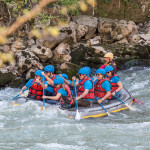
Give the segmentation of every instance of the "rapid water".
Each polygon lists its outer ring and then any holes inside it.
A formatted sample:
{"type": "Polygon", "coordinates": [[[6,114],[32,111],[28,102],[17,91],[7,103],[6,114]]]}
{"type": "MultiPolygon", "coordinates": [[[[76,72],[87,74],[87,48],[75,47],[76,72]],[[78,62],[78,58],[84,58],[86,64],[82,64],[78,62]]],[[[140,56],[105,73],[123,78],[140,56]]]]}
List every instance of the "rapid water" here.
{"type": "Polygon", "coordinates": [[[23,105],[17,106],[9,106],[7,101],[19,93],[19,89],[6,88],[0,91],[0,150],[115,150],[149,150],[150,148],[150,81],[150,68],[140,67],[134,67],[125,71],[121,71],[118,73],[124,85],[135,99],[139,100],[144,101],[144,104],[135,104],[136,111],[133,112],[128,110],[115,113],[108,117],[84,119],[79,121],[67,118],[64,111],[56,107],[52,107],[49,109],[41,111],[39,107],[32,103],[27,103],[23,105]]]}

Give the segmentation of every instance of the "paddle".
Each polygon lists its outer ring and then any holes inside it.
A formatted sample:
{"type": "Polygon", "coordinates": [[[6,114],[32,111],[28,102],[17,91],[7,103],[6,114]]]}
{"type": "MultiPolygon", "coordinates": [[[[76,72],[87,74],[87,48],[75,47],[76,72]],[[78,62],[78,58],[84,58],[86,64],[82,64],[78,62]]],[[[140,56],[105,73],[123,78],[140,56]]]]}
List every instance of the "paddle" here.
{"type": "Polygon", "coordinates": [[[121,102],[129,108],[129,110],[133,111],[134,109],[132,107],[125,103],[125,102],[115,95],[114,96],[114,97],[121,101],[121,102]]]}
{"type": "MultiPolygon", "coordinates": [[[[110,115],[108,111],[104,108],[104,106],[100,103],[101,106],[105,111],[108,115],[110,115]]],[[[95,99],[98,101],[97,97],[95,95],[95,99]]]]}
{"type": "MultiPolygon", "coordinates": [[[[29,89],[35,82],[33,83],[28,87],[24,90],[23,89],[22,93],[29,89]]],[[[9,103],[13,100],[20,96],[19,94],[13,98],[9,101],[9,103]]]]}
{"type": "MultiPolygon", "coordinates": [[[[76,99],[76,113],[75,120],[80,120],[81,118],[81,117],[78,111],[78,103],[76,99]]],[[[76,81],[74,79],[74,83],[75,93],[75,97],[77,97],[76,86],[76,81]]]]}
{"type": "MultiPolygon", "coordinates": [[[[43,83],[43,96],[45,96],[44,84],[45,78],[44,80],[44,76],[42,77],[43,83]]],[[[42,110],[45,109],[45,98],[43,98],[43,107],[41,108],[42,110]]]]}
{"type": "Polygon", "coordinates": [[[139,104],[144,104],[144,102],[142,101],[138,101],[140,100],[133,99],[133,101],[139,104]]]}

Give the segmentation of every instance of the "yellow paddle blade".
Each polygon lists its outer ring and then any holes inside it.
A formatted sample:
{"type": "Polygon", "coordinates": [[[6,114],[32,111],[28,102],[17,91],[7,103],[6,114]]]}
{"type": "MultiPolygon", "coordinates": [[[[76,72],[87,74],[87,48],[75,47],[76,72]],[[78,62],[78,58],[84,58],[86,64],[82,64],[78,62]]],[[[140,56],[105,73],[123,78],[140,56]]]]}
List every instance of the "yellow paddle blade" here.
{"type": "Polygon", "coordinates": [[[42,110],[48,109],[45,107],[41,107],[41,111],[42,110]]]}
{"type": "Polygon", "coordinates": [[[18,106],[20,104],[12,102],[11,105],[16,106],[18,106]]]}

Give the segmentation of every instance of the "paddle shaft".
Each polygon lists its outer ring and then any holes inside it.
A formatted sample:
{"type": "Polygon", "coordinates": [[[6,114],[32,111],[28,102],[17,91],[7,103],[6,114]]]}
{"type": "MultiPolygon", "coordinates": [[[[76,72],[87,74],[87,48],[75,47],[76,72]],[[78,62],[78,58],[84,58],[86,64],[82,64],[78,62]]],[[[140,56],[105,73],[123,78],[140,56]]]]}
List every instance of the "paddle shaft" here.
{"type": "MultiPolygon", "coordinates": [[[[108,112],[100,102],[101,107],[105,110],[105,112],[109,113],[108,112]]],[[[97,97],[95,95],[95,99],[98,101],[97,97]]]]}
{"type": "Polygon", "coordinates": [[[126,105],[126,103],[115,95],[113,96],[115,97],[119,100],[124,104],[126,105]]]}
{"type": "MultiPolygon", "coordinates": [[[[24,90],[23,89],[22,93],[29,89],[35,82],[33,83],[28,87],[24,90]]],[[[13,100],[20,96],[19,94],[13,98],[9,101],[9,103],[13,100]]]]}
{"type": "MultiPolygon", "coordinates": [[[[74,79],[74,83],[75,93],[75,97],[77,97],[76,86],[76,81],[74,79]]],[[[76,110],[78,110],[78,103],[76,99],[76,110]]]]}
{"type": "MultiPolygon", "coordinates": [[[[45,95],[44,84],[44,77],[42,78],[43,80],[43,97],[45,95]]],[[[45,98],[43,98],[43,108],[45,108],[45,98]]]]}

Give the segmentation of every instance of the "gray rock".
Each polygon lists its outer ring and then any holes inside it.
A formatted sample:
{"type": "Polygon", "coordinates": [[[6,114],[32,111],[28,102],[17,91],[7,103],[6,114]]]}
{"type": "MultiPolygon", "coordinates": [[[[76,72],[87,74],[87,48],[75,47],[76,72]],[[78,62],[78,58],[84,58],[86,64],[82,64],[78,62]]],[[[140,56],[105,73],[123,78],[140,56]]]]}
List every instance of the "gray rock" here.
{"type": "Polygon", "coordinates": [[[83,26],[88,27],[88,32],[86,31],[85,39],[89,39],[93,37],[94,37],[96,29],[97,29],[98,22],[97,18],[94,17],[81,15],[82,16],[78,16],[74,17],[74,21],[78,24],[83,26]]]}
{"type": "Polygon", "coordinates": [[[38,46],[38,47],[35,45],[31,47],[30,51],[34,53],[42,62],[46,62],[48,59],[53,57],[53,54],[51,50],[50,49],[43,46],[38,46]]]}
{"type": "Polygon", "coordinates": [[[55,51],[54,49],[54,54],[53,61],[60,64],[61,63],[67,62],[71,61],[70,51],[71,53],[70,48],[70,46],[66,43],[61,43],[61,45],[60,43],[58,47],[56,47],[55,51]]]}
{"type": "Polygon", "coordinates": [[[52,48],[53,48],[63,42],[65,43],[70,42],[70,37],[65,33],[60,33],[58,37],[54,37],[50,36],[41,38],[43,39],[37,40],[37,41],[39,45],[42,45],[46,47],[51,49],[52,48]]]}

